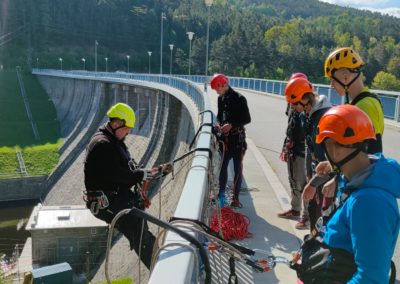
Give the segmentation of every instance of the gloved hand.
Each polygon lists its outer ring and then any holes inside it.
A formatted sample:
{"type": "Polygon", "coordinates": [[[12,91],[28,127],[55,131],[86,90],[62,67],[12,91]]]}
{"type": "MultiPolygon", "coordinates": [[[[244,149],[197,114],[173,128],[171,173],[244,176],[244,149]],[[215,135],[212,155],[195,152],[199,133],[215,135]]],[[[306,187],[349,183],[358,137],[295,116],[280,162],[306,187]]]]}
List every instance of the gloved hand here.
{"type": "Polygon", "coordinates": [[[173,171],[174,167],[172,163],[164,163],[166,164],[161,164],[159,167],[159,171],[164,175],[171,173],[173,171]]]}

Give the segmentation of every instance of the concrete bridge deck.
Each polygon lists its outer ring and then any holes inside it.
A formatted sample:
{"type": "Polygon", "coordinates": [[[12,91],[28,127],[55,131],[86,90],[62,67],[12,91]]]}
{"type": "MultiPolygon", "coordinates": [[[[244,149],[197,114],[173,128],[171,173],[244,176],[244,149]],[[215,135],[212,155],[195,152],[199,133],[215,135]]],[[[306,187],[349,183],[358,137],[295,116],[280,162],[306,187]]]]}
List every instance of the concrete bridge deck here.
{"type": "MultiPolygon", "coordinates": [[[[287,123],[287,118],[284,113],[286,107],[286,103],[283,97],[241,89],[237,89],[242,95],[246,96],[253,122],[246,126],[247,134],[248,150],[244,159],[244,180],[249,191],[244,191],[240,197],[244,207],[239,210],[251,219],[250,229],[253,237],[240,243],[248,247],[261,249],[271,252],[276,255],[290,257],[291,253],[299,248],[302,238],[309,230],[297,230],[294,226],[296,222],[278,218],[276,213],[290,208],[290,192],[286,164],[279,159],[287,123]]],[[[261,274],[253,274],[252,280],[241,277],[241,283],[296,283],[295,273],[289,268],[279,264],[274,271],[261,274]]],[[[385,155],[400,161],[400,123],[387,120],[385,124],[385,131],[383,136],[384,150],[385,155]]],[[[217,94],[210,88],[207,93],[211,103],[213,111],[217,111],[217,94]]],[[[398,241],[396,251],[393,257],[396,267],[400,267],[400,241],[398,241]]],[[[400,283],[400,277],[398,273],[396,283],[400,283]]]]}

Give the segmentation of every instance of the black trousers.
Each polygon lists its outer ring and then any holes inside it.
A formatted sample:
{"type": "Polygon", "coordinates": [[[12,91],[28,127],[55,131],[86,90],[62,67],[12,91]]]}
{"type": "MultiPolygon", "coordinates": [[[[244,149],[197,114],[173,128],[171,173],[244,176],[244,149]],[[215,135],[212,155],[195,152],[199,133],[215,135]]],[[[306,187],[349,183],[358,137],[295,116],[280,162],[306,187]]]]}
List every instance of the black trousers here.
{"type": "MultiPolygon", "coordinates": [[[[130,213],[120,217],[116,223],[116,227],[129,241],[131,250],[134,249],[145,266],[150,269],[152,253],[155,240],[154,235],[149,230],[147,222],[143,219],[137,217],[130,213]],[[139,256],[140,245],[141,243],[141,250],[139,256]]],[[[131,209],[134,205],[133,198],[130,191],[123,193],[119,193],[116,195],[109,198],[109,207],[105,209],[99,210],[95,217],[104,221],[110,224],[115,216],[121,211],[125,209],[131,209]]],[[[90,208],[90,203],[88,203],[86,207],[90,208]]]]}

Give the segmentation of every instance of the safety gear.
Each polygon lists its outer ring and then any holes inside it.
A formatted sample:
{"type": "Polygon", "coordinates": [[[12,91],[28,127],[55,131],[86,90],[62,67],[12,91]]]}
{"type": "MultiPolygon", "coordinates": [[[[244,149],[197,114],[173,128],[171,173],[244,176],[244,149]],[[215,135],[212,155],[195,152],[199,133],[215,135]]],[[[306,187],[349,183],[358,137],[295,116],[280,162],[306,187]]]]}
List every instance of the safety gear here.
{"type": "Polygon", "coordinates": [[[303,78],[294,78],[287,83],[285,90],[285,94],[287,102],[291,104],[294,104],[298,102],[302,99],[303,95],[307,93],[312,93],[314,92],[313,88],[311,84],[307,79],[303,78]]]}
{"type": "Polygon", "coordinates": [[[135,124],[135,114],[133,110],[129,105],[122,103],[118,103],[113,106],[107,111],[107,115],[110,119],[115,118],[121,119],[125,122],[124,126],[128,127],[133,128],[135,124]]]}
{"type": "Polygon", "coordinates": [[[337,49],[329,54],[325,61],[324,68],[325,77],[331,78],[334,72],[340,68],[357,69],[363,66],[364,62],[358,53],[352,49],[347,47],[337,49]]]}
{"type": "Polygon", "coordinates": [[[295,79],[298,78],[303,78],[307,80],[308,80],[308,77],[303,73],[299,72],[297,73],[293,73],[290,78],[289,80],[295,79]]]}
{"type": "Polygon", "coordinates": [[[357,107],[350,105],[339,105],[341,106],[336,106],[327,111],[322,117],[319,123],[317,133],[316,140],[316,144],[320,144],[328,137],[343,145],[352,145],[370,139],[376,139],[375,132],[370,118],[361,110],[357,107]]]}
{"type": "Polygon", "coordinates": [[[224,74],[217,73],[215,74],[214,74],[210,81],[211,88],[214,90],[215,90],[220,87],[226,85],[224,84],[228,84],[229,80],[228,79],[224,74]]]}

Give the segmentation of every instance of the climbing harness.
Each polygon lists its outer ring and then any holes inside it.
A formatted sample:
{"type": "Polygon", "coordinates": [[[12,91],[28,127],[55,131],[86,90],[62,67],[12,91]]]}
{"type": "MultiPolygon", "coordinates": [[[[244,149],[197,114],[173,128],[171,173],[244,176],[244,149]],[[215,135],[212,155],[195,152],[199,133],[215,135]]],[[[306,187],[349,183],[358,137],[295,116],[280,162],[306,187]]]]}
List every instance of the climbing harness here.
{"type": "MultiPolygon", "coordinates": [[[[83,199],[86,203],[90,202],[90,210],[93,215],[97,215],[100,209],[101,210],[107,208],[109,205],[109,201],[107,195],[102,191],[83,191],[83,199]]],[[[110,193],[115,195],[115,192],[110,193]]]]}

